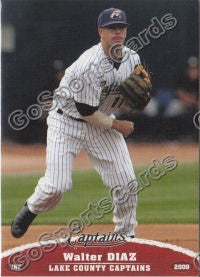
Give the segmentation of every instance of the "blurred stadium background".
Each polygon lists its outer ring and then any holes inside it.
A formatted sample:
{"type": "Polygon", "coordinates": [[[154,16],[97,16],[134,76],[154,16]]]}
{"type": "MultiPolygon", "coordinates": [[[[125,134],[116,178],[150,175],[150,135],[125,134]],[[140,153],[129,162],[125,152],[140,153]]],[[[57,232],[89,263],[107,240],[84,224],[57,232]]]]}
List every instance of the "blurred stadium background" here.
{"type": "Polygon", "coordinates": [[[27,1],[23,0],[2,0],[2,7],[2,116],[2,139],[23,143],[45,142],[46,132],[45,113],[39,120],[34,120],[22,131],[15,131],[8,124],[8,117],[14,110],[21,109],[25,113],[28,107],[33,104],[37,104],[37,95],[46,90],[53,91],[57,86],[65,68],[78,58],[82,52],[98,42],[97,25],[98,14],[104,9],[112,6],[116,6],[125,10],[130,24],[127,40],[137,35],[151,24],[151,18],[156,17],[160,20],[165,14],[170,13],[176,18],[177,24],[173,29],[168,31],[157,39],[150,38],[150,43],[138,52],[153,74],[153,92],[155,100],[145,113],[131,115],[137,126],[132,139],[140,141],[187,140],[193,141],[198,134],[191,123],[193,113],[180,112],[177,117],[175,113],[166,112],[166,108],[176,96],[177,79],[184,78],[183,73],[188,65],[188,58],[198,56],[198,37],[199,33],[198,14],[198,0],[165,0],[161,1],[157,0],[127,0],[123,1],[85,0],[31,0],[27,1]]]}
{"type": "MultiPolygon", "coordinates": [[[[151,19],[155,17],[159,18],[170,12],[178,22],[176,26],[157,39],[151,39],[150,43],[138,52],[142,59],[149,67],[153,77],[153,100],[149,108],[143,112],[137,113],[128,113],[128,117],[136,123],[135,133],[127,139],[137,174],[151,163],[152,159],[160,159],[167,155],[172,154],[179,163],[178,168],[146,190],[139,197],[138,218],[140,223],[198,223],[198,217],[198,131],[193,124],[193,116],[198,110],[198,88],[196,89],[199,80],[198,67],[199,45],[198,0],[125,0],[121,1],[103,0],[2,0],[2,224],[9,224],[14,216],[26,199],[32,192],[45,167],[46,111],[38,120],[31,120],[27,127],[19,131],[12,129],[8,122],[8,117],[13,111],[21,109],[25,113],[30,105],[37,104],[37,95],[46,90],[53,91],[58,85],[60,79],[63,75],[64,71],[82,52],[98,42],[97,25],[98,15],[104,8],[117,7],[126,11],[130,25],[127,40],[136,35],[151,24],[151,19]],[[186,90],[186,100],[179,90],[186,90]]],[[[74,189],[67,194],[64,200],[55,211],[41,215],[34,223],[39,224],[65,224],[71,217],[76,216],[86,208],[90,200],[95,202],[108,193],[107,189],[103,186],[99,176],[91,169],[91,165],[87,164],[85,156],[80,156],[76,162],[74,176],[74,189]]],[[[100,223],[111,223],[111,215],[107,215],[100,223]]],[[[125,110],[116,115],[120,118],[128,118],[125,110]]]]}

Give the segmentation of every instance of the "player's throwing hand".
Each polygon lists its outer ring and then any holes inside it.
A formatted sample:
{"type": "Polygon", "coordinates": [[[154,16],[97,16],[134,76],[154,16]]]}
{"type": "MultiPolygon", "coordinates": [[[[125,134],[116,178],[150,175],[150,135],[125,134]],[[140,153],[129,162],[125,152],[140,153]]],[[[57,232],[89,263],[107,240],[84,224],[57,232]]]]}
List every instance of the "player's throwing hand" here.
{"type": "Polygon", "coordinates": [[[113,122],[112,128],[118,131],[124,135],[126,137],[131,134],[134,130],[134,123],[130,121],[122,120],[118,120],[114,119],[113,122]]]}

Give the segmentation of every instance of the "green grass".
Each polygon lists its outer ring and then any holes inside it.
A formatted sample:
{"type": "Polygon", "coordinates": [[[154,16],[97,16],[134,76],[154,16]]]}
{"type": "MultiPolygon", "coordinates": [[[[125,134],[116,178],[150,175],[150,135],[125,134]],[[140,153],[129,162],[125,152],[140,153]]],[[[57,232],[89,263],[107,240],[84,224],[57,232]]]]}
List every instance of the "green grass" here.
{"type": "MultiPolygon", "coordinates": [[[[138,193],[138,201],[137,218],[140,223],[198,223],[198,163],[192,164],[179,164],[177,168],[168,173],[159,180],[151,181],[150,186],[138,193]]],[[[97,203],[102,198],[108,196],[109,190],[103,184],[98,174],[94,171],[86,171],[82,172],[74,172],[73,177],[73,181],[74,185],[72,189],[64,194],[64,199],[54,210],[42,214],[35,219],[34,224],[67,224],[69,220],[75,217],[79,217],[80,213],[86,210],[89,202],[97,203]]],[[[41,175],[33,175],[2,176],[2,224],[10,224],[10,223],[25,201],[33,192],[38,180],[41,175]]],[[[92,223],[112,223],[112,212],[103,217],[101,220],[92,220],[92,223]]],[[[136,175],[147,168],[136,167],[136,175]]]]}

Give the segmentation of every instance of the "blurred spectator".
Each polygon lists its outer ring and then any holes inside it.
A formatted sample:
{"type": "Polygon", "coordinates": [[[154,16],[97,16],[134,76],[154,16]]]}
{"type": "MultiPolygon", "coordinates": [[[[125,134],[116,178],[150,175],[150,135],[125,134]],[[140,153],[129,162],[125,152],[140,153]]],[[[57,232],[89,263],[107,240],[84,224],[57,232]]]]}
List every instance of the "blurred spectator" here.
{"type": "Polygon", "coordinates": [[[146,107],[145,108],[143,112],[146,115],[150,117],[153,117],[158,115],[159,111],[159,104],[156,98],[157,97],[152,97],[150,101],[146,107]]]}
{"type": "Polygon", "coordinates": [[[61,60],[58,59],[53,61],[51,71],[51,79],[48,80],[48,82],[44,88],[44,90],[49,90],[53,92],[59,85],[59,84],[61,80],[64,75],[65,71],[64,64],[62,60],[61,60]]]}
{"type": "Polygon", "coordinates": [[[65,72],[64,65],[63,61],[59,60],[55,60],[53,63],[54,75],[54,89],[58,87],[61,80],[64,75],[65,72]]]}
{"type": "Polygon", "coordinates": [[[176,98],[171,101],[169,105],[164,114],[165,116],[170,117],[179,116],[184,114],[195,113],[198,109],[199,87],[199,69],[198,58],[196,57],[190,57],[188,60],[188,64],[184,74],[180,75],[177,80],[175,84],[175,88],[176,98]]]}
{"type": "Polygon", "coordinates": [[[154,117],[159,116],[164,114],[166,109],[167,109],[174,97],[175,92],[172,89],[168,88],[161,88],[155,91],[155,95],[152,96],[151,100],[147,106],[144,110],[144,114],[149,117],[154,117]]]}

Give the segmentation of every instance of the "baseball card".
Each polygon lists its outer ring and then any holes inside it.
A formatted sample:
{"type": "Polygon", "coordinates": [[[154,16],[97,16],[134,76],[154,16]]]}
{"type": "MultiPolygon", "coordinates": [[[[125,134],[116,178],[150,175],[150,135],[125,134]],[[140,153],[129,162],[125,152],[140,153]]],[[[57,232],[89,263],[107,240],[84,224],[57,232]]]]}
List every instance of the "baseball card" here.
{"type": "Polygon", "coordinates": [[[1,116],[2,120],[1,163],[1,276],[199,276],[200,268],[199,239],[199,174],[198,147],[200,124],[199,97],[199,0],[40,0],[2,0],[1,15],[2,50],[1,55],[1,116]]]}

